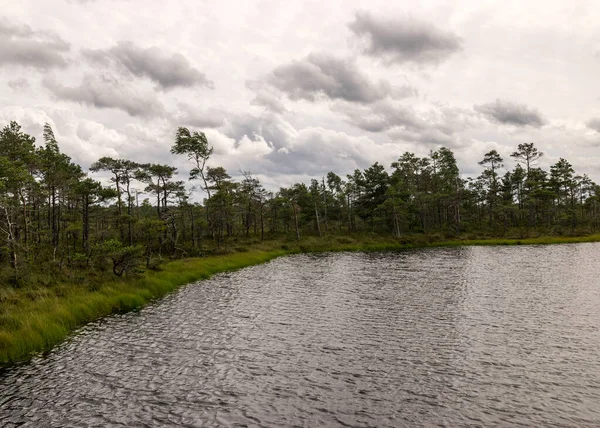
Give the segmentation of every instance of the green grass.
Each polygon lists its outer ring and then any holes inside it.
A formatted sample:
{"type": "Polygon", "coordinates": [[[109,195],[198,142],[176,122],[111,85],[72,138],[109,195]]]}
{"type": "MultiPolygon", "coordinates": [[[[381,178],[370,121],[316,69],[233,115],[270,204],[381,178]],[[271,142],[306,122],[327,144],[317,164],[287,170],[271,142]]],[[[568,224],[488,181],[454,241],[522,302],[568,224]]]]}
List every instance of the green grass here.
{"type": "Polygon", "coordinates": [[[121,313],[137,309],[187,283],[208,278],[217,273],[234,270],[262,263],[280,256],[297,253],[344,251],[384,251],[426,247],[444,247],[470,245],[536,245],[565,243],[600,242],[600,234],[577,237],[553,237],[490,239],[469,239],[437,240],[433,237],[415,236],[399,239],[374,235],[314,237],[307,237],[298,242],[292,240],[252,241],[236,243],[236,251],[226,255],[178,260],[165,264],[160,271],[145,271],[141,276],[122,279],[114,277],[83,277],[75,281],[18,288],[2,288],[0,295],[0,363],[8,364],[27,360],[37,353],[48,350],[65,339],[76,329],[91,321],[113,313],[121,313]]]}

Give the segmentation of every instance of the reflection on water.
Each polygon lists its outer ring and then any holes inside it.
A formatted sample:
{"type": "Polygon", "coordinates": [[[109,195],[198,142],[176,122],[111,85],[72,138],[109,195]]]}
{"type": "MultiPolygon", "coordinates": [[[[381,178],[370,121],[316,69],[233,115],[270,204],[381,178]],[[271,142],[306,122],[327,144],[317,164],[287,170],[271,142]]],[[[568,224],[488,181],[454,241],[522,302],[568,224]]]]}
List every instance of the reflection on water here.
{"type": "Polygon", "coordinates": [[[289,257],[191,285],[141,312],[112,317],[87,327],[48,356],[0,374],[0,425],[7,426],[360,426],[600,426],[600,281],[597,273],[600,262],[599,244],[580,244],[567,246],[479,247],[409,251],[400,253],[304,255],[289,257]]]}

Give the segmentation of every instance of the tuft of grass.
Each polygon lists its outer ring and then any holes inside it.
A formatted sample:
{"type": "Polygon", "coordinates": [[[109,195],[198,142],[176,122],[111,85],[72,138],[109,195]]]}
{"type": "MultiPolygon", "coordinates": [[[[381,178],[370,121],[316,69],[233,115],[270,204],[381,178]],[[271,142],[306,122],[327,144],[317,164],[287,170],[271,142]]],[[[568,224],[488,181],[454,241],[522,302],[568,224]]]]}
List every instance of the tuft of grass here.
{"type": "Polygon", "coordinates": [[[217,273],[235,270],[262,263],[288,254],[349,251],[393,251],[425,247],[452,247],[470,245],[540,245],[566,243],[600,242],[600,234],[574,237],[557,236],[527,238],[519,237],[513,238],[433,240],[424,235],[407,236],[399,238],[357,234],[341,236],[305,237],[300,241],[289,239],[281,239],[262,242],[256,240],[236,244],[235,250],[225,250],[207,257],[182,259],[166,263],[158,270],[149,270],[135,277],[119,278],[99,275],[91,272],[83,276],[79,275],[71,282],[40,278],[36,286],[0,288],[0,364],[8,364],[27,360],[37,353],[48,350],[63,340],[76,329],[91,321],[107,315],[138,309],[188,283],[209,278],[217,273]]]}

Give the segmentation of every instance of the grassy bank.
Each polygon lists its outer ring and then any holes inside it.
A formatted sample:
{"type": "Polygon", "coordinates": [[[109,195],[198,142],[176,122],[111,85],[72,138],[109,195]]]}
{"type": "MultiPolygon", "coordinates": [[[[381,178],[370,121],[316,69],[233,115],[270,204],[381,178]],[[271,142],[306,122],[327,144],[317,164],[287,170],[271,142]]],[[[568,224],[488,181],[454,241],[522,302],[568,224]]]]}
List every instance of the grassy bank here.
{"type": "Polygon", "coordinates": [[[600,234],[580,237],[544,237],[520,239],[502,239],[452,240],[440,241],[424,236],[399,239],[375,236],[339,236],[324,238],[307,237],[300,241],[277,240],[262,242],[237,242],[232,247],[229,254],[179,260],[165,264],[160,271],[147,271],[135,277],[120,279],[108,276],[97,278],[79,277],[48,286],[30,286],[19,288],[4,287],[0,296],[0,363],[4,364],[27,360],[36,352],[47,350],[63,340],[74,330],[88,322],[113,313],[124,312],[139,308],[187,283],[208,278],[216,273],[230,271],[265,262],[280,256],[297,253],[336,251],[376,251],[399,250],[411,248],[474,245],[532,245],[566,243],[600,242],[600,234]]]}

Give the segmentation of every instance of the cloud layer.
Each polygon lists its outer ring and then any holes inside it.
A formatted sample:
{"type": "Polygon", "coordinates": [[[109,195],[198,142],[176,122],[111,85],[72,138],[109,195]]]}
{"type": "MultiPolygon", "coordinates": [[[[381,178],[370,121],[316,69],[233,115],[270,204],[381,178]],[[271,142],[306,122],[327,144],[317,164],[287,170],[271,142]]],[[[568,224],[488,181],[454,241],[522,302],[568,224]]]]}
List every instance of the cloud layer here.
{"type": "Polygon", "coordinates": [[[179,53],[168,54],[156,47],[142,48],[131,42],[123,41],[108,49],[84,50],[83,55],[92,62],[104,65],[112,64],[121,70],[127,72],[136,77],[147,78],[154,82],[163,90],[168,90],[178,87],[185,87],[201,86],[213,89],[214,85],[204,74],[190,64],[189,60],[179,53]]]}
{"type": "Polygon", "coordinates": [[[590,129],[591,129],[599,133],[600,133],[600,118],[593,118],[595,119],[590,119],[590,120],[586,122],[586,126],[590,129]]]}
{"type": "Polygon", "coordinates": [[[502,124],[518,126],[522,127],[525,126],[540,127],[546,124],[546,120],[537,109],[529,107],[525,105],[501,100],[498,99],[494,102],[474,106],[474,109],[497,123],[502,124]]]}
{"type": "Polygon", "coordinates": [[[361,0],[345,0],[342,7],[324,7],[320,3],[303,2],[301,6],[273,3],[182,0],[168,9],[157,0],[139,1],[106,1],[23,0],[5,4],[0,17],[0,120],[17,120],[39,140],[44,121],[51,123],[64,150],[86,166],[101,154],[129,158],[143,162],[172,163],[186,176],[187,160],[169,154],[178,125],[205,132],[215,150],[210,166],[224,165],[233,176],[246,169],[265,180],[270,189],[334,171],[342,176],[377,161],[387,166],[407,150],[423,156],[443,145],[454,150],[464,173],[478,175],[482,170],[477,163],[491,148],[499,151],[512,169],[510,155],[519,143],[533,142],[547,154],[539,163],[545,167],[564,156],[580,171],[600,180],[600,119],[598,71],[596,16],[600,16],[600,3],[588,2],[580,8],[565,8],[556,1],[514,2],[509,6],[486,2],[405,1],[370,0],[367,10],[361,0]]]}
{"type": "Polygon", "coordinates": [[[462,39],[453,33],[441,30],[430,23],[407,17],[393,19],[387,18],[378,18],[367,12],[357,12],[354,19],[347,27],[363,42],[362,50],[365,54],[399,64],[410,63],[422,65],[427,64],[437,64],[447,59],[453,54],[462,50],[462,39]]]}
{"type": "Polygon", "coordinates": [[[326,53],[312,53],[300,60],[295,60],[288,64],[278,66],[267,79],[273,86],[286,94],[293,100],[302,100],[314,101],[322,98],[347,100],[351,102],[368,103],[383,99],[393,94],[406,94],[393,88],[391,84],[384,80],[373,80],[358,68],[355,62],[349,59],[342,59],[326,53]]]}
{"type": "Polygon", "coordinates": [[[140,92],[133,87],[122,83],[117,79],[108,75],[97,76],[88,74],[84,76],[83,80],[79,86],[66,86],[52,78],[44,79],[43,84],[57,99],[62,100],[72,101],[98,108],[110,108],[123,110],[131,116],[151,117],[160,115],[164,113],[164,107],[153,92],[140,92]]]}
{"type": "Polygon", "coordinates": [[[28,25],[19,25],[13,24],[6,20],[0,20],[0,66],[5,65],[16,65],[41,69],[58,68],[63,68],[67,66],[68,62],[66,55],[70,49],[70,44],[66,42],[56,35],[51,33],[34,32],[28,25]]]}

